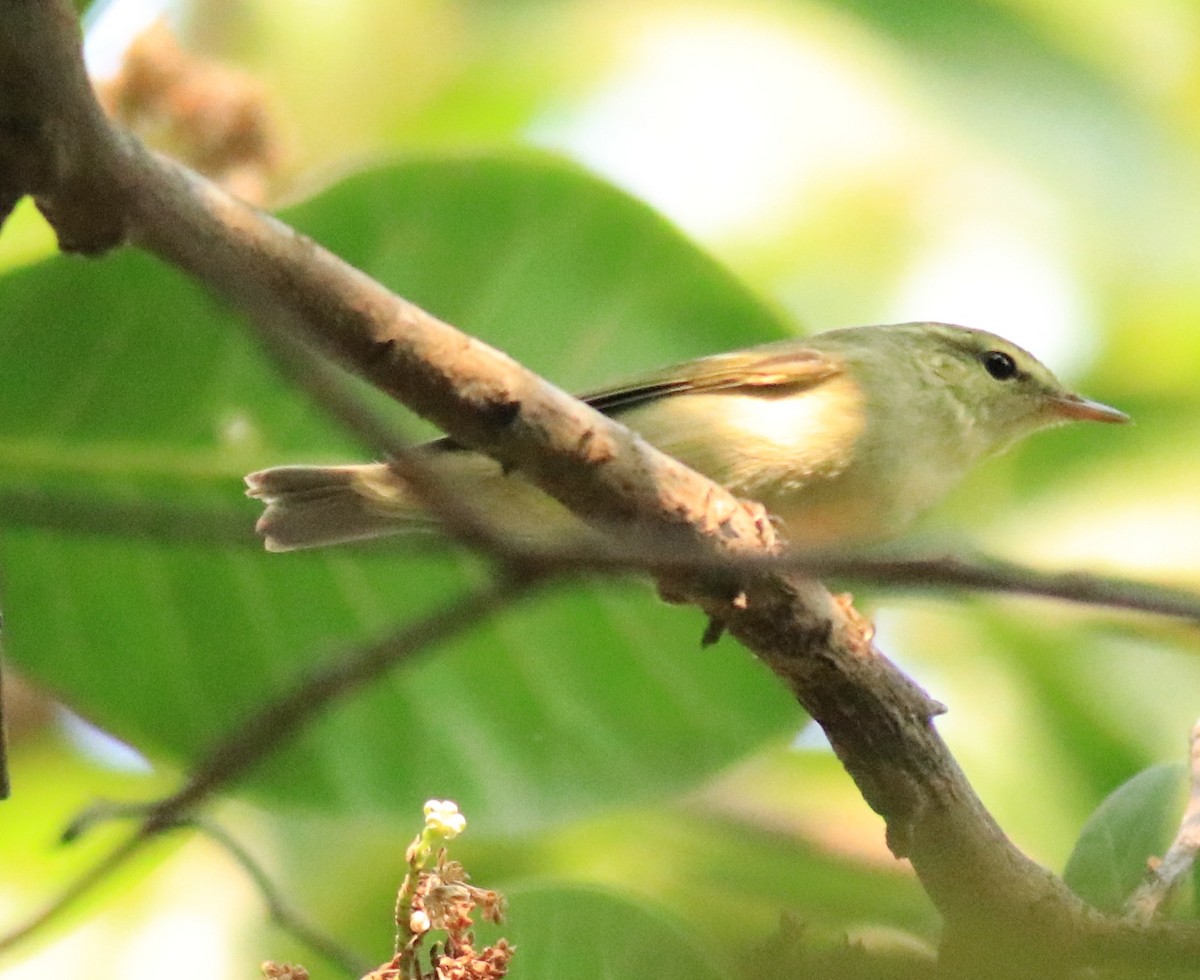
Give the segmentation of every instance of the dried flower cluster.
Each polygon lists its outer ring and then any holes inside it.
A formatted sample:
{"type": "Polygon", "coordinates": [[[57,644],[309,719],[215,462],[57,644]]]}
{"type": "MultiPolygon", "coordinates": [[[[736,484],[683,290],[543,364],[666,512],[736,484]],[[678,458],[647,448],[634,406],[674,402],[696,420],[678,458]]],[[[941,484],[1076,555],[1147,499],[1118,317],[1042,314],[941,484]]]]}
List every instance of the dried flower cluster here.
{"type": "Polygon", "coordinates": [[[437,958],[435,966],[437,980],[488,980],[505,977],[514,948],[502,937],[495,945],[476,952],[469,943],[464,944],[455,956],[445,953],[437,958]]]}
{"type": "Polygon", "coordinates": [[[246,74],[195,57],[182,49],[164,22],[157,22],[140,35],[128,49],[118,75],[97,87],[98,97],[107,112],[151,144],[174,155],[245,200],[255,204],[264,204],[272,177],[280,169],[281,147],[261,85],[246,74]]]}
{"type": "MultiPolygon", "coordinates": [[[[501,922],[504,909],[504,898],[496,891],[471,885],[461,864],[447,859],[444,848],[438,854],[435,868],[420,872],[412,893],[407,923],[409,936],[403,947],[412,951],[413,972],[407,977],[403,972],[371,974],[372,980],[499,980],[505,975],[515,948],[504,939],[481,950],[475,948],[473,916],[477,911],[484,921],[501,922]],[[432,946],[430,956],[433,973],[425,974],[416,963],[416,948],[430,930],[441,930],[447,935],[443,943],[432,946]]],[[[396,966],[399,970],[405,958],[402,950],[397,953],[396,966]]]]}
{"type": "Polygon", "coordinates": [[[394,958],[367,976],[363,980],[499,980],[504,977],[515,948],[505,939],[481,950],[475,948],[473,915],[478,911],[483,920],[499,923],[504,911],[504,898],[496,891],[472,886],[461,863],[449,860],[440,842],[454,838],[465,829],[466,821],[453,801],[429,800],[424,807],[425,827],[405,852],[409,870],[398,892],[396,908],[397,937],[394,958]],[[419,947],[432,929],[445,932],[445,940],[430,947],[430,973],[423,970],[418,961],[419,947]]]}
{"type": "Polygon", "coordinates": [[[300,965],[292,964],[281,964],[271,961],[267,961],[262,964],[260,969],[265,980],[309,980],[309,974],[306,968],[300,965]]]}

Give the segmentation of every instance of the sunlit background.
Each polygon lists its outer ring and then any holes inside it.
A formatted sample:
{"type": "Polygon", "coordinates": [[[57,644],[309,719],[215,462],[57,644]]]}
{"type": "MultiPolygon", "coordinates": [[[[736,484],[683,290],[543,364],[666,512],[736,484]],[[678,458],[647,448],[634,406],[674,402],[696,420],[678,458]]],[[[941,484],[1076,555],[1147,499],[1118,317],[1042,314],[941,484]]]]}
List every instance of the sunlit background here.
{"type": "MultiPolygon", "coordinates": [[[[923,527],[936,548],[970,547],[1048,567],[1077,567],[1200,587],[1200,6],[1166,0],[1129,4],[1055,0],[772,2],[633,0],[304,0],[272,2],[112,0],[87,12],[87,61],[98,77],[112,76],[133,36],[163,17],[189,51],[233,66],[260,84],[284,149],[268,203],[298,201],[355,170],[407,154],[472,153],[520,147],[562,155],[653,206],[805,332],[858,323],[940,319],[994,330],[1029,348],[1071,384],[1131,412],[1135,428],[1048,435],[987,466],[923,527]]],[[[939,726],[999,822],[1035,857],[1060,871],[1083,822],[1109,791],[1147,764],[1181,759],[1200,704],[1200,653],[1196,634],[1154,621],[1023,601],[869,595],[882,645],[952,710],[939,726]]],[[[679,799],[592,812],[534,835],[475,845],[486,884],[506,888],[543,878],[631,890],[685,930],[711,930],[700,902],[740,859],[751,864],[728,901],[741,903],[719,957],[726,966],[767,937],[784,908],[827,931],[931,943],[937,919],[904,868],[887,855],[880,821],[866,808],[814,732],[797,719],[794,737],[767,744],[679,799]]],[[[26,945],[4,974],[14,980],[73,974],[84,961],[95,980],[172,978],[252,976],[261,958],[318,960],[266,925],[255,891],[234,865],[203,839],[162,844],[46,941],[26,945]]],[[[64,822],[94,795],[139,796],[170,786],[173,773],[118,750],[62,707],[13,728],[15,799],[0,805],[0,925],[20,920],[104,842],[56,853],[50,845],[64,822]]],[[[264,808],[235,800],[216,812],[245,836],[310,917],[359,943],[389,938],[388,908],[357,895],[356,875],[380,889],[416,827],[416,813],[361,818],[264,808]]],[[[24,206],[0,238],[0,265],[23,266],[48,254],[52,243],[32,209],[24,206]]]]}

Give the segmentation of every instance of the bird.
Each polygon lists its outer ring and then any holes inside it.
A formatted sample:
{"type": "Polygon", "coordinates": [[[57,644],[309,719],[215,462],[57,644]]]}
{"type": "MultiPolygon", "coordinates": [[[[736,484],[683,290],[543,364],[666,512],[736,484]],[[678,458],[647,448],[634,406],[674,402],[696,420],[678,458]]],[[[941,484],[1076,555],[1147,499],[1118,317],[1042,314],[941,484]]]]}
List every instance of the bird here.
{"type": "MultiPolygon", "coordinates": [[[[841,328],[687,361],[581,397],[587,404],[634,430],[648,442],[741,497],[763,504],[791,546],[807,548],[857,547],[895,538],[949,493],[977,463],[1037,431],[1072,421],[1126,423],[1130,418],[1121,411],[1071,392],[1030,352],[990,332],[947,323],[921,322],[841,328]]],[[[266,504],[256,526],[268,551],[290,551],[437,528],[436,522],[387,462],[332,466],[286,465],[257,471],[246,476],[247,494],[266,504]]],[[[501,532],[549,545],[584,527],[567,509],[487,456],[443,438],[417,448],[417,455],[446,486],[460,490],[501,532]]]]}

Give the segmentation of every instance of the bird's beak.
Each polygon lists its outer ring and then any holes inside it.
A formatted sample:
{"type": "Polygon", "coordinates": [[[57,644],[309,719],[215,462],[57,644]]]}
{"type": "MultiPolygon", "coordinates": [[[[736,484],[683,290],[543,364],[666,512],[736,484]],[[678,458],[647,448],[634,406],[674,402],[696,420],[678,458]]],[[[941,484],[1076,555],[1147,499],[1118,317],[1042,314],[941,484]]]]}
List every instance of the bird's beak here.
{"type": "Polygon", "coordinates": [[[1104,404],[1083,398],[1074,394],[1068,393],[1052,397],[1049,406],[1052,413],[1064,419],[1124,424],[1130,422],[1130,417],[1125,413],[1104,404]]]}

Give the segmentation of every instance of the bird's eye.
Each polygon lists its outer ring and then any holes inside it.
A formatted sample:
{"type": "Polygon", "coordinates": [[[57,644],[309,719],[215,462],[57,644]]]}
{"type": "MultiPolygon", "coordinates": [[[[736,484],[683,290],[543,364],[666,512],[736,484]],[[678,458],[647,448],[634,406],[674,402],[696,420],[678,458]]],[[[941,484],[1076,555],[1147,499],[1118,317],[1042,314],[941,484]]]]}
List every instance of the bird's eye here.
{"type": "Polygon", "coordinates": [[[1009,380],[1017,375],[1018,369],[1014,359],[1007,353],[1000,351],[993,350],[985,353],[982,358],[985,369],[992,378],[1001,381],[1009,380]]]}

